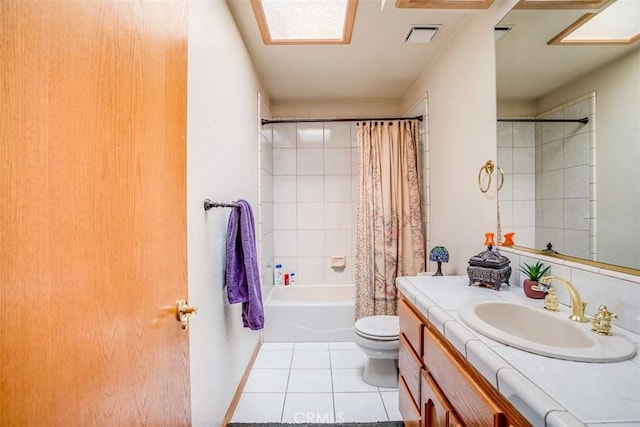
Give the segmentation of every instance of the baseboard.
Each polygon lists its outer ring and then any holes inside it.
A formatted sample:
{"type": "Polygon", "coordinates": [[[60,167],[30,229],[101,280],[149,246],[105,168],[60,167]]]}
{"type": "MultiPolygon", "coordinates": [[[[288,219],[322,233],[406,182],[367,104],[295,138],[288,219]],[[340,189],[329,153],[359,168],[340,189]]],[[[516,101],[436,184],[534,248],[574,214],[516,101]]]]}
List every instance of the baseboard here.
{"type": "Polygon", "coordinates": [[[259,340],[256,345],[250,360],[238,385],[235,392],[230,404],[222,421],[221,427],[228,427],[237,406],[243,390],[249,376],[262,344],[262,340],[259,340]]]}

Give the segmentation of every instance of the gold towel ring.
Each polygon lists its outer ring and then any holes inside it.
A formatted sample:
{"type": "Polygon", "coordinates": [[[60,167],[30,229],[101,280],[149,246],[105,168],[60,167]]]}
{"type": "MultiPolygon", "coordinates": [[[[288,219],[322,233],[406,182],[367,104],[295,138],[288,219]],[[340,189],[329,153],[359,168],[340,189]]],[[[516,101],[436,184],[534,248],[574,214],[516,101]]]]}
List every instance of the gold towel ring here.
{"type": "Polygon", "coordinates": [[[495,166],[492,160],[488,160],[480,169],[478,176],[478,184],[481,191],[481,192],[486,193],[489,189],[491,185],[492,175],[495,166]],[[488,181],[486,188],[483,188],[482,183],[482,171],[486,172],[489,178],[488,181]]]}
{"type": "Polygon", "coordinates": [[[497,169],[499,173],[500,178],[500,182],[497,191],[500,191],[504,184],[504,180],[505,180],[503,171],[502,170],[498,165],[497,169]]]}

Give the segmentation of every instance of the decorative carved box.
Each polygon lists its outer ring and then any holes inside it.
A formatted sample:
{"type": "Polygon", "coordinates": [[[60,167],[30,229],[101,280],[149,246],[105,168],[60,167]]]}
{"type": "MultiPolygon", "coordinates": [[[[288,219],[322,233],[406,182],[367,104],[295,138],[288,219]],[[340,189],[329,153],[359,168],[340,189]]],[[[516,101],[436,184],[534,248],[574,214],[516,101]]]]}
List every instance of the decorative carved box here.
{"type": "Polygon", "coordinates": [[[510,265],[510,261],[507,257],[503,256],[490,244],[486,250],[470,258],[467,270],[469,278],[469,285],[476,285],[491,288],[495,290],[499,290],[503,284],[509,285],[509,280],[512,269],[510,265]]]}

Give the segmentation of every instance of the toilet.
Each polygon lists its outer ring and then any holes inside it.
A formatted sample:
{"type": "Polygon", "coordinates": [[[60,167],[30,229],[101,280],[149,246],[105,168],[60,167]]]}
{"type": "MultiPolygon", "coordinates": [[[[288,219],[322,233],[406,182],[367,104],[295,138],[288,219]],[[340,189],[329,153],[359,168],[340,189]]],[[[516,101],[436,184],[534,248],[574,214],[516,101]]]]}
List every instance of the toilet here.
{"type": "Polygon", "coordinates": [[[376,386],[393,388],[398,387],[399,322],[399,316],[385,315],[378,315],[361,318],[355,322],[355,341],[359,348],[363,350],[368,359],[362,379],[369,384],[376,386]]]}

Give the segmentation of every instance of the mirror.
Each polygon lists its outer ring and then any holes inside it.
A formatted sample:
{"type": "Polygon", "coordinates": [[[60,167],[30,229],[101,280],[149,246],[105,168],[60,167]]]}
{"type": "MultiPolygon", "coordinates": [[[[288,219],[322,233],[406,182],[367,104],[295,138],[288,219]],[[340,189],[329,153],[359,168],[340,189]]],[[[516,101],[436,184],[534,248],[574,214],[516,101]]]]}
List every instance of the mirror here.
{"type": "Polygon", "coordinates": [[[501,233],[515,232],[514,241],[517,246],[542,250],[550,243],[559,254],[640,270],[640,41],[627,45],[547,45],[548,41],[590,10],[540,10],[512,9],[496,28],[505,28],[509,31],[496,31],[497,110],[499,119],[577,119],[588,116],[590,123],[498,121],[498,145],[497,164],[505,173],[505,183],[498,195],[498,213],[501,233]]]}

